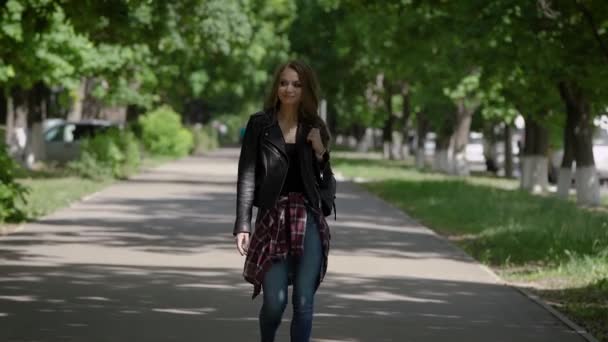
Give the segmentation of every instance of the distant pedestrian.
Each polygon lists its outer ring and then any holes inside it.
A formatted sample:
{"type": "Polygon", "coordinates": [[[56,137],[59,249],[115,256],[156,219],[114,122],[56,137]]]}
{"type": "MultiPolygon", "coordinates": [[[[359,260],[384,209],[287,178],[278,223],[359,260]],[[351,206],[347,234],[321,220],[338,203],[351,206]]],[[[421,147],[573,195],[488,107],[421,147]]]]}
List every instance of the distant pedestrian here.
{"type": "Polygon", "coordinates": [[[263,302],[259,316],[259,324],[262,342],[273,342],[287,303],[288,285],[293,285],[291,335],[291,342],[306,342],[310,340],[314,307],[314,295],[326,272],[328,259],[330,232],[325,217],[331,213],[336,189],[336,185],[330,165],[328,148],[330,136],[325,124],[318,114],[319,93],[316,78],[312,69],[302,62],[292,61],[280,66],[275,73],[273,83],[263,111],[251,116],[244,133],[238,169],[236,216],[234,231],[238,251],[246,257],[244,268],[244,278],[254,285],[253,299],[263,290],[263,302]],[[252,206],[256,206],[258,211],[253,232],[251,228],[252,206]]]}

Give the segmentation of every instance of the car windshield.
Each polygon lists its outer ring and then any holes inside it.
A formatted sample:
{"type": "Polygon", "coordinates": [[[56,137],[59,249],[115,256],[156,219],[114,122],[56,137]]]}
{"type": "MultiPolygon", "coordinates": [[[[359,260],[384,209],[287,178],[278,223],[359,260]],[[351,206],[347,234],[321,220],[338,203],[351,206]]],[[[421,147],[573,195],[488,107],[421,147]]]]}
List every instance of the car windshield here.
{"type": "Polygon", "coordinates": [[[45,134],[44,138],[46,141],[57,142],[69,142],[76,141],[87,138],[91,137],[100,132],[102,132],[108,129],[108,126],[103,125],[83,124],[67,124],[56,126],[48,130],[45,134]]]}
{"type": "Polygon", "coordinates": [[[63,141],[63,137],[64,125],[60,125],[53,127],[46,132],[44,137],[45,141],[63,141]]]}

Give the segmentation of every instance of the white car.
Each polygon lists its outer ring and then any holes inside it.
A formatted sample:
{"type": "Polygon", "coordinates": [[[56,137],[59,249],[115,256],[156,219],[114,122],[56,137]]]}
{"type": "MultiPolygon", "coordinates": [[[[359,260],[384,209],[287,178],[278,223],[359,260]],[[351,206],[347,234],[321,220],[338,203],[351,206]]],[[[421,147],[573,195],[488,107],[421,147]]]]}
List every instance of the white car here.
{"type": "MultiPolygon", "coordinates": [[[[597,129],[593,141],[593,152],[595,164],[600,181],[604,182],[608,181],[608,130],[602,129],[597,129]]],[[[549,173],[549,179],[552,183],[557,181],[557,172],[560,168],[563,156],[563,149],[555,150],[551,155],[551,167],[549,173]]]]}

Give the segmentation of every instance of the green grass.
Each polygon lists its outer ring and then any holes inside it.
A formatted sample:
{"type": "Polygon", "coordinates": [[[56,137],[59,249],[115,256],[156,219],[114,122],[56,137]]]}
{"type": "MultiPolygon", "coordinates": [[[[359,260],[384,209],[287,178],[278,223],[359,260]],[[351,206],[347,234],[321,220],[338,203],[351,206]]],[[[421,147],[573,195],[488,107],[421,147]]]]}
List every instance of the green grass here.
{"type": "MultiPolygon", "coordinates": [[[[65,207],[89,194],[93,193],[102,189],[116,181],[112,179],[96,180],[85,179],[73,175],[64,168],[58,167],[46,167],[42,169],[34,171],[20,170],[17,176],[18,182],[28,187],[29,191],[26,203],[19,204],[24,210],[28,219],[34,219],[48,214],[65,207]]],[[[146,156],[143,160],[140,169],[152,168],[160,165],[175,159],[171,157],[146,156]]]]}
{"type": "Polygon", "coordinates": [[[29,220],[33,219],[50,213],[58,209],[65,207],[88,194],[98,191],[111,184],[113,180],[96,181],[70,176],[47,178],[29,178],[19,179],[20,183],[25,185],[31,189],[27,196],[27,204],[21,204],[29,220]]]}
{"type": "Polygon", "coordinates": [[[368,190],[404,210],[434,230],[448,237],[476,259],[492,267],[505,279],[519,283],[523,282],[543,289],[542,295],[553,300],[556,305],[596,335],[608,342],[608,288],[605,284],[608,280],[608,213],[578,208],[572,201],[564,201],[551,197],[535,196],[518,190],[516,181],[486,177],[457,178],[443,175],[419,172],[400,162],[347,159],[334,158],[335,169],[348,177],[363,177],[372,181],[363,184],[368,190]],[[579,289],[594,289],[587,292],[579,289]]]}

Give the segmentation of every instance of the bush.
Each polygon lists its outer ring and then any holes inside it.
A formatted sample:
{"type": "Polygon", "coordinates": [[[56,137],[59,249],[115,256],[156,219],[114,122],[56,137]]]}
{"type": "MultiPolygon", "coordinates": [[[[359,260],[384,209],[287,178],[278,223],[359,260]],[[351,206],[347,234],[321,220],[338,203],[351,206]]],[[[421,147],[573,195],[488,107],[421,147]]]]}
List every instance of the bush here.
{"type": "Polygon", "coordinates": [[[26,200],[25,196],[28,191],[28,189],[15,181],[15,173],[18,169],[18,165],[14,161],[8,154],[4,144],[0,144],[0,222],[13,221],[22,221],[26,216],[24,212],[18,207],[17,202],[26,203],[26,200]]]}
{"type": "Polygon", "coordinates": [[[147,151],[153,154],[159,155],[181,157],[186,155],[192,150],[194,142],[193,134],[186,128],[182,125],[180,115],[167,106],[163,106],[138,118],[141,128],[142,142],[147,151]]]}
{"type": "Polygon", "coordinates": [[[204,126],[197,124],[192,127],[192,132],[194,140],[193,148],[191,154],[199,155],[210,151],[215,149],[219,147],[219,141],[217,131],[212,127],[208,125],[204,126]]]}
{"type": "Polygon", "coordinates": [[[137,170],[141,162],[139,148],[137,140],[132,132],[128,130],[122,131],[116,128],[112,128],[106,132],[99,134],[92,138],[83,141],[80,159],[69,164],[69,168],[85,178],[100,179],[112,177],[115,178],[126,178],[137,170]]]}

